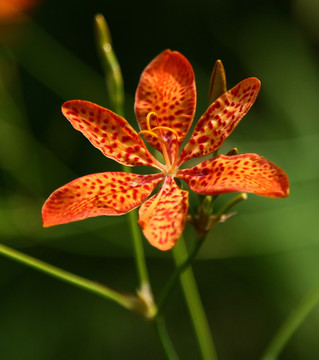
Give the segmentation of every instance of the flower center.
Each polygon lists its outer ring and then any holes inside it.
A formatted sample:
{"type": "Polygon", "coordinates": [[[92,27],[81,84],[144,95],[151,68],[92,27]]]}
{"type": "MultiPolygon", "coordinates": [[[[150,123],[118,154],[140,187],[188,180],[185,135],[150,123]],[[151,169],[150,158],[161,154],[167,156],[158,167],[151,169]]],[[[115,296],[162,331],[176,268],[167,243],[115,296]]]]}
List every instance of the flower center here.
{"type": "Polygon", "coordinates": [[[163,131],[168,131],[175,135],[177,141],[178,135],[177,131],[169,127],[165,126],[156,126],[152,128],[150,124],[151,120],[156,123],[158,123],[158,115],[154,112],[150,112],[146,117],[146,124],[147,130],[143,130],[138,133],[141,134],[147,134],[152,136],[156,138],[159,142],[161,146],[162,153],[164,157],[167,169],[167,175],[175,175],[176,171],[175,167],[178,156],[178,146],[175,146],[175,158],[171,162],[168,150],[168,146],[169,146],[167,142],[164,138],[163,131]]]}

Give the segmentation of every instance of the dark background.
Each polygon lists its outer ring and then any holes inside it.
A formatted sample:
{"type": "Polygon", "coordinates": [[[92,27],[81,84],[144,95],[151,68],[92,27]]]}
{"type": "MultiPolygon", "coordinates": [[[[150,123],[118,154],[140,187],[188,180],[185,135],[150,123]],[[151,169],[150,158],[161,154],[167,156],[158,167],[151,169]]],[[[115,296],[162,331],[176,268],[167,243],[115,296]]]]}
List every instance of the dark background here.
{"type": "MultiPolygon", "coordinates": [[[[107,159],[82,136],[74,130],[60,112],[60,106],[66,100],[80,98],[108,106],[108,100],[94,38],[93,19],[97,12],[104,14],[111,29],[114,47],[121,65],[125,83],[127,119],[135,126],[133,107],[134,94],[140,74],[149,61],[166,48],[181,51],[193,65],[196,77],[198,94],[197,120],[206,107],[210,74],[215,61],[221,58],[225,66],[229,88],[246,77],[255,76],[262,81],[262,89],[255,105],[225,144],[224,152],[236,145],[240,152],[255,152],[273,161],[287,172],[291,181],[291,195],[286,199],[275,200],[249,195],[248,200],[237,206],[238,215],[214,228],[193,267],[221,360],[258,359],[281,323],[308,292],[319,283],[318,188],[319,135],[318,116],[319,72],[319,6],[316,0],[276,1],[201,0],[193,1],[113,1],[43,0],[27,11],[28,18],[14,14],[9,18],[2,15],[0,23],[0,238],[3,243],[80,275],[99,281],[120,290],[134,292],[137,285],[129,231],[126,217],[97,218],[43,230],[40,216],[42,204],[52,191],[79,176],[96,172],[120,169],[119,165],[107,159]]],[[[111,303],[4,258],[0,256],[0,360],[127,359],[164,359],[153,328],[139,317],[111,303]]],[[[168,310],[168,328],[182,360],[199,359],[197,346],[181,292],[177,289],[168,310]]],[[[319,358],[318,332],[319,328],[319,310],[315,309],[291,339],[279,359],[310,360],[319,358]]],[[[161,253],[144,241],[152,284],[156,296],[174,268],[170,253],[161,253]]],[[[185,235],[188,240],[193,236],[193,228],[186,226],[185,235]]],[[[218,207],[226,201],[227,196],[219,198],[218,207]]]]}

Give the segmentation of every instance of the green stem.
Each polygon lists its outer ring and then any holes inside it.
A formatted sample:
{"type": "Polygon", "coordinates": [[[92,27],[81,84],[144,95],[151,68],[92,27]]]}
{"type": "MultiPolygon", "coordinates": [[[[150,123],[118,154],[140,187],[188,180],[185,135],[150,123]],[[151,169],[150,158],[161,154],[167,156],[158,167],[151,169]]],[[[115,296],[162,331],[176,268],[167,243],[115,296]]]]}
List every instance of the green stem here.
{"type": "Polygon", "coordinates": [[[157,317],[155,320],[155,325],[157,332],[159,338],[164,352],[168,360],[179,360],[179,358],[171,341],[168,335],[166,326],[165,321],[163,317],[157,317]]]}
{"type": "MultiPolygon", "coordinates": [[[[103,68],[109,96],[110,98],[111,107],[119,116],[124,116],[124,88],[122,75],[120,66],[113,48],[110,31],[106,21],[102,14],[97,14],[94,19],[95,31],[98,52],[103,68]]],[[[145,258],[143,243],[140,231],[137,224],[137,215],[136,211],[131,211],[129,214],[129,221],[133,243],[137,270],[140,284],[139,293],[148,304],[153,308],[154,308],[145,258]]],[[[123,165],[123,172],[131,172],[131,168],[123,165]]]]}
{"type": "Polygon", "coordinates": [[[71,273],[25,254],[1,244],[0,245],[0,254],[1,254],[16,261],[40,271],[58,279],[76,286],[111,300],[128,309],[141,313],[145,313],[145,304],[139,299],[130,295],[124,295],[103,285],[71,273]]]}
{"type": "Polygon", "coordinates": [[[149,282],[149,278],[146,264],[145,259],[145,255],[144,251],[143,242],[141,236],[140,230],[137,224],[138,217],[137,216],[137,212],[135,211],[131,211],[128,215],[132,237],[136,261],[136,265],[139,276],[140,284],[148,284],[149,282]]]}
{"type": "MultiPolygon", "coordinates": [[[[180,278],[181,284],[194,328],[203,360],[217,360],[217,357],[214,344],[208,322],[205,314],[192,269],[190,267],[182,273],[180,278]]],[[[176,265],[179,266],[187,259],[188,255],[187,249],[183,237],[181,237],[176,245],[173,249],[173,253],[176,265]]]]}
{"type": "Polygon", "coordinates": [[[97,14],[94,20],[96,41],[97,43],[97,49],[99,53],[101,62],[105,75],[105,80],[111,104],[114,109],[114,111],[120,115],[120,111],[123,107],[124,101],[124,92],[123,79],[121,69],[115,53],[113,48],[110,31],[107,24],[106,20],[102,14],[97,14]]]}
{"type": "Polygon", "coordinates": [[[220,209],[216,214],[214,218],[215,222],[220,221],[222,217],[224,214],[225,216],[228,210],[229,210],[235,205],[241,201],[247,199],[247,194],[245,193],[240,193],[240,194],[236,196],[233,198],[220,209]]]}
{"type": "Polygon", "coordinates": [[[264,360],[276,360],[280,353],[291,337],[305,319],[313,309],[319,302],[319,285],[309,293],[292,312],[284,322],[279,329],[268,346],[261,359],[264,360]]]}
{"type": "Polygon", "coordinates": [[[197,239],[188,256],[185,260],[180,266],[176,267],[173,273],[166,284],[159,298],[158,305],[158,311],[157,316],[160,316],[164,312],[170,296],[180,276],[193,262],[196,257],[201,246],[206,236],[204,236],[198,239],[197,239]]]}

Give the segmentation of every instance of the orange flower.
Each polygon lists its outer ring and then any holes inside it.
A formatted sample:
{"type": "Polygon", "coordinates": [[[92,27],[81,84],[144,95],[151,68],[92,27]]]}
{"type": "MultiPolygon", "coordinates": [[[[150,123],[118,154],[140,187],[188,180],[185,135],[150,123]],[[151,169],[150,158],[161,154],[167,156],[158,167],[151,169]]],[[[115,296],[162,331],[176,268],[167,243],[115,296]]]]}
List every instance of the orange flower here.
{"type": "Polygon", "coordinates": [[[221,146],[253,104],[260,89],[260,81],[255,78],[247,78],[225,93],[210,105],[195,127],[190,139],[180,154],[179,149],[192,123],[196,105],[196,90],[193,70],[187,59],[179,53],[165,50],[152,61],[142,73],[135,97],[135,111],[141,132],[137,133],[126,120],[111,111],[89,102],[78,100],[66,102],[62,107],[62,112],[76,129],[80,131],[106,156],[128,166],[146,165],[158,169],[160,173],[147,175],[119,172],[98,173],[79,178],[54,191],[43,206],[42,214],[44,227],[66,223],[100,215],[122,215],[141,205],[139,212],[139,223],[145,236],[151,244],[161,250],[169,250],[174,246],[184,229],[188,206],[188,192],[179,188],[173,178],[183,179],[192,191],[204,195],[215,195],[232,192],[250,192],[264,196],[278,198],[287,196],[289,192],[289,183],[286,174],[276,165],[256,154],[246,154],[231,156],[220,155],[187,169],[180,169],[181,165],[191,159],[211,154],[221,146]],[[145,136],[150,145],[162,153],[166,165],[158,161],[149,151],[141,137],[141,133],[145,136]],[[149,198],[154,189],[162,180],[163,183],[158,193],[149,198]]]}

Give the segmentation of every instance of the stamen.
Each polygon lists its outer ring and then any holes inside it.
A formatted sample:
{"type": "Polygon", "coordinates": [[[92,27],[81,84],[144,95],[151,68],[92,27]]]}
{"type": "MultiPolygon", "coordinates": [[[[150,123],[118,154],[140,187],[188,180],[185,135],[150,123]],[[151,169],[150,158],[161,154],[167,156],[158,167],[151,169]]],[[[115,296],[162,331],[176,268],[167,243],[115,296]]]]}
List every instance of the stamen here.
{"type": "Polygon", "coordinates": [[[176,137],[177,139],[178,135],[177,131],[168,127],[164,126],[158,126],[154,128],[153,127],[152,131],[162,129],[162,130],[166,130],[172,132],[176,137]]]}
{"type": "MultiPolygon", "coordinates": [[[[165,130],[170,132],[175,135],[177,141],[178,135],[177,131],[168,127],[164,126],[157,126],[152,128],[150,122],[152,117],[157,123],[158,116],[155,112],[151,112],[147,114],[146,119],[146,124],[147,130],[142,130],[137,134],[146,134],[150,135],[154,137],[160,142],[162,150],[163,155],[167,166],[169,170],[172,169],[172,165],[167,150],[167,144],[163,137],[162,131],[159,135],[154,132],[157,130],[165,130]]],[[[178,146],[175,146],[175,157],[173,167],[176,165],[178,156],[178,146]]]]}
{"type": "Polygon", "coordinates": [[[138,135],[143,134],[148,134],[155,137],[160,141],[161,141],[161,140],[157,134],[156,134],[151,130],[143,130],[139,132],[138,135]]]}
{"type": "Polygon", "coordinates": [[[157,121],[158,117],[156,113],[154,112],[150,112],[146,117],[146,122],[147,128],[150,132],[152,129],[150,125],[150,123],[151,117],[155,117],[155,121],[157,121]]]}

